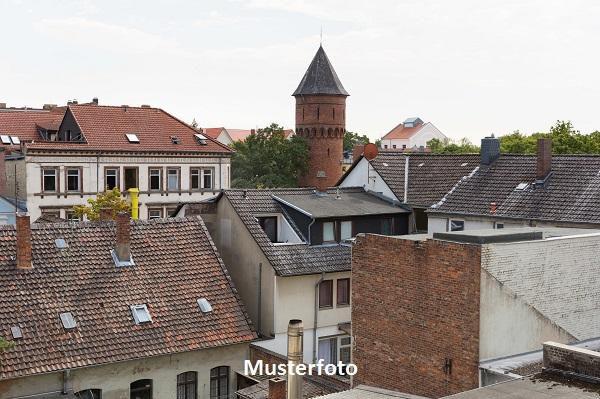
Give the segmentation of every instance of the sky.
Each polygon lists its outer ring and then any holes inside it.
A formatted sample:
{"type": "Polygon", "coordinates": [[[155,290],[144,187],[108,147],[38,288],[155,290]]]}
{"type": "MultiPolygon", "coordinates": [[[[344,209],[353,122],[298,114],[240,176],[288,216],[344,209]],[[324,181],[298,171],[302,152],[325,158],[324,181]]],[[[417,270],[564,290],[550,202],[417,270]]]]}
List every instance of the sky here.
{"type": "Polygon", "coordinates": [[[195,118],[201,127],[257,128],[276,122],[292,129],[294,125],[294,91],[319,46],[321,29],[323,46],[350,96],[347,101],[347,129],[377,139],[408,117],[418,116],[433,123],[452,140],[466,137],[476,143],[485,135],[545,131],[557,120],[570,120],[584,134],[600,128],[600,22],[600,2],[593,0],[369,0],[279,0],[111,1],[69,0],[39,1],[0,0],[0,101],[12,106],[40,107],[45,103],[65,104],[71,98],[85,103],[98,96],[101,105],[150,105],[159,107],[190,123],[195,118]]]}

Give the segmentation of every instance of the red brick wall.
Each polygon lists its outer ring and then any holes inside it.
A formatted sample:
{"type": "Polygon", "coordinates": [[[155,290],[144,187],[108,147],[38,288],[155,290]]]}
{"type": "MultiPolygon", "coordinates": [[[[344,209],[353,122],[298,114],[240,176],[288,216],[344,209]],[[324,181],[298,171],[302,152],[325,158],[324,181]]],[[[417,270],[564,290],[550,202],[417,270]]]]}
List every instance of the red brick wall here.
{"type": "Polygon", "coordinates": [[[300,187],[317,187],[322,190],[335,184],[342,175],[341,161],[343,157],[343,138],[345,131],[345,96],[319,96],[296,96],[296,134],[307,139],[309,147],[309,165],[307,173],[299,180],[300,187]],[[325,177],[317,177],[320,171],[325,173],[325,177]]]}
{"type": "Polygon", "coordinates": [[[480,246],[433,240],[423,241],[406,240],[374,235],[358,237],[352,251],[352,323],[355,345],[353,360],[359,370],[352,385],[365,384],[435,398],[478,387],[479,332],[480,246]],[[446,359],[451,359],[452,367],[449,373],[444,370],[446,359]]]}

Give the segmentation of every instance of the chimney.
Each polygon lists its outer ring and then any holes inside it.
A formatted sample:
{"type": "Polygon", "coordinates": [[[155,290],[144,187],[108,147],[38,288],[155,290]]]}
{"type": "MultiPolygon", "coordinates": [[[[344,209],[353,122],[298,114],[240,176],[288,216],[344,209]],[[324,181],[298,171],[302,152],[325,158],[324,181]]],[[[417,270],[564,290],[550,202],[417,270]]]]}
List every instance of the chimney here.
{"type": "MultiPolygon", "coordinates": [[[[303,363],[303,324],[301,320],[294,319],[289,321],[288,330],[288,351],[287,355],[288,361],[288,366],[295,369],[298,365],[303,363]]],[[[287,399],[303,399],[303,377],[294,371],[293,375],[289,374],[287,378],[287,399]]]]}
{"type": "Polygon", "coordinates": [[[256,130],[254,129],[252,129],[250,130],[251,134],[255,134],[256,132],[256,130]]]}
{"type": "Polygon", "coordinates": [[[537,140],[537,163],[536,180],[540,181],[544,181],[548,176],[551,172],[552,154],[552,140],[549,138],[541,138],[537,140]]]}
{"type": "Polygon", "coordinates": [[[26,270],[32,269],[32,241],[30,221],[30,216],[26,214],[16,214],[16,265],[17,269],[26,270]]]}
{"type": "Polygon", "coordinates": [[[131,232],[130,217],[129,213],[125,212],[120,212],[116,218],[116,244],[115,251],[117,258],[120,262],[129,262],[131,259],[130,247],[131,239],[131,232]]]}
{"type": "Polygon", "coordinates": [[[99,220],[101,221],[105,221],[112,220],[113,218],[113,212],[112,208],[101,208],[99,214],[99,220]]]}
{"type": "Polygon", "coordinates": [[[1,147],[0,147],[0,195],[7,195],[7,178],[6,174],[5,153],[5,148],[1,147]]]}
{"type": "Polygon", "coordinates": [[[490,214],[495,215],[497,210],[497,203],[495,202],[490,202],[490,214]]]}
{"type": "Polygon", "coordinates": [[[99,100],[98,97],[94,97],[92,100],[92,104],[97,105],[99,104],[99,100]]]}
{"type": "Polygon", "coordinates": [[[353,162],[354,162],[363,154],[365,145],[363,144],[355,144],[353,148],[352,157],[353,155],[353,162]]]}
{"type": "Polygon", "coordinates": [[[57,104],[44,104],[43,106],[43,110],[51,110],[57,107],[57,104]]]}
{"type": "Polygon", "coordinates": [[[4,103],[0,103],[0,109],[6,109],[6,105],[8,104],[4,103]]]}
{"type": "Polygon", "coordinates": [[[480,160],[480,164],[487,166],[491,165],[495,160],[499,158],[500,154],[500,144],[499,140],[492,135],[491,137],[486,137],[481,140],[480,160]]]}
{"type": "Polygon", "coordinates": [[[275,377],[269,380],[268,395],[268,399],[286,399],[286,382],[283,378],[275,377]]]}

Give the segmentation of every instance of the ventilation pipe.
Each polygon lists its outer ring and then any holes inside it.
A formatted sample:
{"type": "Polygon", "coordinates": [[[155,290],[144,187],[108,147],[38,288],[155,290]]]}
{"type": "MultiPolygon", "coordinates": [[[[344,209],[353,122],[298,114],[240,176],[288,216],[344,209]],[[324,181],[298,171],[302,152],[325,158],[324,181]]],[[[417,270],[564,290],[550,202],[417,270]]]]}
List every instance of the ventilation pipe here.
{"type": "Polygon", "coordinates": [[[30,216],[26,214],[16,214],[16,265],[17,269],[26,270],[32,269],[32,237],[30,221],[30,216]]]}
{"type": "Polygon", "coordinates": [[[128,213],[124,212],[120,212],[116,218],[116,243],[115,252],[117,259],[121,262],[129,262],[131,259],[131,253],[130,249],[131,245],[131,230],[130,217],[128,213]]]}
{"type": "Polygon", "coordinates": [[[288,351],[287,355],[288,359],[288,367],[294,370],[294,373],[288,374],[287,381],[287,399],[303,399],[303,377],[296,372],[297,368],[303,361],[303,324],[301,320],[290,320],[288,327],[288,351]]]}

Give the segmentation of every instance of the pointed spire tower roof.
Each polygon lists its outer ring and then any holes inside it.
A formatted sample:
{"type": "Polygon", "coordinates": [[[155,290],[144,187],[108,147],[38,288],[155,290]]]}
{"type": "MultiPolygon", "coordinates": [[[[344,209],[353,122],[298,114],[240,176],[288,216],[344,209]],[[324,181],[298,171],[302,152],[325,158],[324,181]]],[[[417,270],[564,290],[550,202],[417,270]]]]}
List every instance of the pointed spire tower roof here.
{"type": "Polygon", "coordinates": [[[293,94],[293,96],[304,95],[333,95],[350,96],[344,88],[328,58],[322,46],[320,46],[298,87],[293,94]]]}

